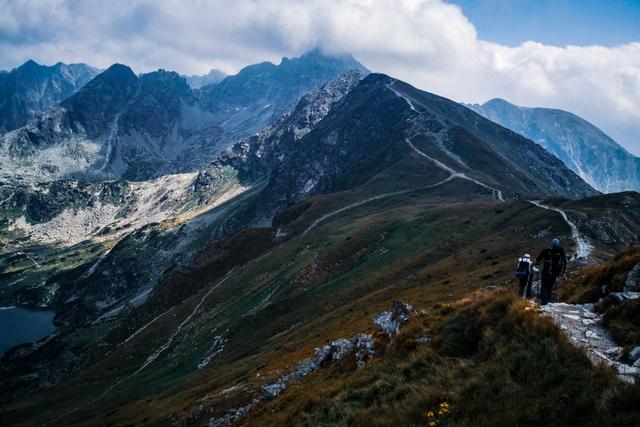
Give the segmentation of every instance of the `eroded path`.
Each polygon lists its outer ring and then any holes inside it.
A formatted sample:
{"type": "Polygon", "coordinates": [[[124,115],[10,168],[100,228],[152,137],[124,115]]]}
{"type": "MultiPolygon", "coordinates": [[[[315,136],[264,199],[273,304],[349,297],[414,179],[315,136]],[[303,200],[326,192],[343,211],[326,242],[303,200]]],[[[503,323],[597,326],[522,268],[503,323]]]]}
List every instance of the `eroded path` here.
{"type": "MultiPolygon", "coordinates": [[[[578,347],[583,348],[591,361],[595,364],[603,363],[616,369],[620,379],[626,382],[633,383],[640,372],[638,368],[626,364],[619,361],[622,350],[613,340],[611,336],[604,326],[602,316],[594,312],[593,304],[570,304],[559,302],[540,306],[541,312],[552,319],[553,321],[569,339],[571,343],[578,347]]],[[[591,255],[594,248],[590,240],[581,233],[576,224],[571,221],[562,209],[537,201],[529,201],[536,206],[548,210],[558,212],[571,229],[572,237],[577,246],[576,260],[587,260],[591,255]]]]}
{"type": "Polygon", "coordinates": [[[345,211],[365,204],[373,201],[391,197],[407,193],[433,188],[446,183],[454,179],[461,179],[469,181],[489,190],[493,193],[495,198],[500,201],[505,201],[502,191],[487,185],[461,172],[458,172],[436,159],[426,154],[420,150],[411,142],[410,138],[406,138],[405,141],[410,147],[414,151],[420,156],[429,160],[434,163],[437,167],[450,174],[447,178],[439,182],[430,185],[377,195],[354,203],[343,207],[322,216],[313,222],[301,235],[305,235],[322,222],[329,218],[345,211]]]}
{"type": "Polygon", "coordinates": [[[505,202],[502,191],[495,188],[489,186],[482,182],[468,176],[464,173],[455,171],[451,168],[443,163],[419,150],[410,140],[410,138],[407,138],[406,141],[409,146],[418,154],[423,157],[433,162],[437,166],[445,171],[450,173],[452,178],[458,178],[466,180],[474,183],[478,185],[491,191],[494,195],[497,200],[505,202]]]}
{"type": "Polygon", "coordinates": [[[305,235],[322,222],[336,215],[345,211],[365,204],[373,201],[391,197],[407,193],[428,189],[436,187],[450,181],[456,177],[453,174],[441,181],[431,185],[392,192],[382,194],[365,199],[346,206],[326,214],[315,220],[301,235],[305,235]]]}
{"type": "Polygon", "coordinates": [[[545,204],[540,201],[529,201],[534,205],[544,209],[554,211],[559,213],[567,224],[570,225],[572,237],[577,246],[577,258],[588,258],[592,253],[594,248],[589,239],[581,234],[576,224],[570,221],[565,211],[557,207],[545,204]]]}
{"type": "Polygon", "coordinates": [[[588,357],[594,364],[603,363],[616,369],[618,373],[619,378],[626,382],[633,383],[640,370],[635,367],[622,363],[618,359],[622,352],[622,347],[617,346],[603,325],[601,315],[594,313],[592,305],[586,304],[551,303],[539,308],[543,313],[551,318],[554,322],[567,336],[572,344],[585,350],[588,357]]]}

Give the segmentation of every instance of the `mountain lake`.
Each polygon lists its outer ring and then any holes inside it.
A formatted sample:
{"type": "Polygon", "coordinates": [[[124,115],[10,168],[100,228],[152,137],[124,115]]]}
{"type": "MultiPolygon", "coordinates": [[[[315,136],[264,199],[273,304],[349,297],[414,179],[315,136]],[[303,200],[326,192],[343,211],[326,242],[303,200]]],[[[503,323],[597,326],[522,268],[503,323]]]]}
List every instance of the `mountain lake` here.
{"type": "Polygon", "coordinates": [[[56,311],[48,309],[17,307],[0,307],[0,358],[9,349],[19,344],[35,342],[42,338],[47,336],[54,331],[53,318],[56,311]]]}

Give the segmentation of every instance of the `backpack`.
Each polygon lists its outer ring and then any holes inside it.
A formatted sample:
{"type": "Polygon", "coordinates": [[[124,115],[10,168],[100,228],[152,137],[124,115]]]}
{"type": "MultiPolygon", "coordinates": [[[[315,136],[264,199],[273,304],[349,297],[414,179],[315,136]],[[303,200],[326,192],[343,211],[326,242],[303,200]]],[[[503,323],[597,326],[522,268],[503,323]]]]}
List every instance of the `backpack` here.
{"type": "Polygon", "coordinates": [[[530,263],[521,258],[520,258],[517,266],[515,275],[518,277],[526,277],[529,273],[530,267],[530,263]]]}
{"type": "Polygon", "coordinates": [[[562,267],[563,265],[564,259],[563,261],[564,256],[563,252],[559,249],[554,250],[553,248],[551,251],[551,265],[552,265],[554,269],[558,269],[562,267]]]}

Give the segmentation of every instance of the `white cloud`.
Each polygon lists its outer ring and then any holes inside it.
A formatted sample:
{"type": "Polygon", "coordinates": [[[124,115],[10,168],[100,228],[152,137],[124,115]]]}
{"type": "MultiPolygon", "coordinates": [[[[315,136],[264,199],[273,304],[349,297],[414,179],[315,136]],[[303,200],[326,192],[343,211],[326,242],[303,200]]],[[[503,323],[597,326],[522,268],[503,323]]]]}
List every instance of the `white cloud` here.
{"type": "Polygon", "coordinates": [[[161,67],[187,73],[203,73],[214,67],[230,73],[248,64],[264,60],[277,61],[283,55],[296,55],[316,45],[333,52],[349,52],[373,70],[387,73],[427,90],[461,101],[482,102],[494,97],[502,97],[520,105],[562,108],[576,113],[596,124],[636,154],[640,151],[640,42],[613,47],[579,46],[557,47],[528,42],[516,47],[507,47],[478,39],[475,29],[458,7],[436,0],[237,0],[233,2],[217,0],[113,0],[109,2],[69,0],[0,0],[0,68],[10,68],[31,57],[41,63],[86,62],[103,68],[115,62],[127,63],[139,72],[161,67]]]}

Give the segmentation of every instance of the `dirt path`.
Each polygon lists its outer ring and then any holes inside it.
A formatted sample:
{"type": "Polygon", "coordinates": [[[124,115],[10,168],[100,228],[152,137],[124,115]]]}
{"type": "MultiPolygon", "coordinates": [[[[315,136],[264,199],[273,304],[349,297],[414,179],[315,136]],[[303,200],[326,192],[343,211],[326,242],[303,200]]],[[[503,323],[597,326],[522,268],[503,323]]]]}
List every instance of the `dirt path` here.
{"type": "MultiPolygon", "coordinates": [[[[603,363],[616,369],[620,379],[626,382],[633,383],[640,372],[638,368],[622,363],[618,359],[622,352],[622,348],[615,343],[603,324],[602,316],[595,313],[592,304],[570,304],[560,302],[539,306],[542,314],[550,317],[553,321],[569,339],[572,344],[585,350],[588,357],[594,364],[603,363]]],[[[536,201],[529,201],[536,206],[548,210],[558,212],[571,229],[572,237],[577,246],[577,253],[575,261],[579,259],[587,261],[593,251],[593,244],[579,230],[562,209],[536,201]]]]}
{"type": "Polygon", "coordinates": [[[431,161],[439,168],[450,174],[447,178],[437,183],[426,186],[377,195],[349,205],[324,215],[313,222],[301,235],[305,235],[322,222],[329,218],[347,210],[360,206],[369,202],[407,193],[436,187],[457,178],[467,180],[476,184],[493,192],[495,198],[500,201],[505,202],[502,191],[487,185],[473,178],[469,177],[464,173],[458,172],[436,159],[426,154],[420,150],[411,142],[410,138],[406,138],[405,141],[415,153],[431,161]]]}
{"type": "Polygon", "coordinates": [[[562,209],[549,205],[545,204],[540,201],[532,201],[529,202],[541,208],[557,212],[561,215],[565,222],[570,226],[572,237],[577,246],[577,258],[588,258],[592,253],[594,248],[588,238],[581,234],[577,226],[571,221],[569,219],[567,215],[562,209]]]}
{"type": "Polygon", "coordinates": [[[363,205],[370,202],[403,194],[436,187],[450,181],[457,177],[452,174],[445,179],[437,183],[426,186],[404,190],[388,193],[386,193],[368,198],[343,207],[339,209],[326,214],[315,220],[301,235],[305,235],[322,222],[329,218],[347,210],[363,205]]]}
{"type": "Polygon", "coordinates": [[[640,370],[635,367],[625,364],[617,360],[623,350],[614,342],[609,333],[602,324],[602,316],[595,313],[591,304],[583,304],[551,303],[540,307],[543,314],[550,317],[554,322],[567,336],[572,344],[585,350],[590,360],[595,364],[604,363],[615,368],[620,379],[626,382],[633,383],[640,370]]]}
{"type": "Polygon", "coordinates": [[[407,137],[406,142],[416,153],[425,158],[433,162],[437,166],[442,169],[450,173],[454,177],[470,181],[484,188],[488,189],[492,191],[497,200],[505,202],[502,191],[495,188],[489,186],[475,179],[468,176],[464,173],[456,171],[434,158],[426,154],[417,148],[410,140],[411,139],[407,137]]]}
{"type": "MultiPolygon", "coordinates": [[[[442,169],[458,178],[467,180],[492,191],[497,200],[501,201],[505,201],[502,191],[489,186],[482,182],[468,176],[464,173],[456,171],[443,163],[419,150],[410,140],[412,138],[406,138],[407,144],[417,153],[421,156],[433,162],[437,166],[442,169]]],[[[412,111],[420,113],[415,106],[410,98],[397,91],[388,83],[387,88],[393,92],[397,96],[405,100],[412,111]]]]}

